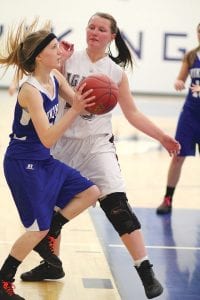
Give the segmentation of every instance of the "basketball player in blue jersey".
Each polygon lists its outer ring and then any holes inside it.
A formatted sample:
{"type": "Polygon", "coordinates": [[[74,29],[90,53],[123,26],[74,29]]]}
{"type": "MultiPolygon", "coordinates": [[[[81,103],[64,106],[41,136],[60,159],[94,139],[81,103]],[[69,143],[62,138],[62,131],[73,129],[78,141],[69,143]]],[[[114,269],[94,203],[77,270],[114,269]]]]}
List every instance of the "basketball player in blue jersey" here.
{"type": "MultiPolygon", "coordinates": [[[[112,113],[108,113],[100,116],[85,113],[79,116],[72,125],[71,129],[63,135],[52,149],[53,155],[58,159],[67,164],[73,165],[98,186],[101,192],[100,205],[103,210],[129,252],[134,262],[133,262],[144,286],[146,296],[150,299],[158,296],[163,292],[163,288],[155,276],[145,248],[140,222],[130,207],[126,196],[124,183],[116,156],[115,145],[114,147],[111,122],[112,113]]],[[[167,135],[155,125],[136,108],[129,86],[127,77],[123,69],[130,64],[132,66],[132,60],[130,52],[125,42],[122,38],[115,19],[111,15],[104,13],[97,13],[89,19],[86,31],[87,41],[87,49],[73,52],[73,47],[67,44],[62,45],[66,50],[64,54],[66,61],[62,69],[71,86],[75,87],[79,84],[81,80],[89,75],[97,73],[102,73],[110,77],[119,87],[119,103],[125,116],[131,124],[150,136],[160,141],[171,155],[176,154],[179,150],[179,143],[174,139],[167,135]],[[119,52],[117,57],[113,57],[109,47],[112,41],[115,41],[116,48],[119,52]]],[[[46,261],[43,261],[40,265],[28,272],[22,274],[21,277],[23,281],[33,281],[58,278],[55,268],[46,261]]],[[[62,118],[63,114],[70,109],[72,102],[67,103],[61,100],[59,104],[58,121],[62,118]]],[[[48,237],[55,238],[58,243],[62,224],[55,231],[54,219],[51,228],[48,237]]],[[[58,248],[55,248],[56,254],[58,254],[58,248]]]]}
{"type": "Polygon", "coordinates": [[[38,243],[47,235],[53,217],[54,222],[53,229],[64,223],[66,218],[71,219],[96,202],[100,194],[99,189],[88,179],[84,177],[76,170],[53,158],[50,153],[50,148],[71,125],[79,114],[93,104],[94,97],[89,96],[91,92],[82,93],[83,86],[75,93],[60,72],[52,69],[60,67],[61,52],[57,38],[50,30],[50,26],[44,26],[41,30],[37,30],[37,20],[28,28],[23,21],[16,30],[8,33],[4,53],[0,53],[0,64],[6,66],[15,65],[18,73],[26,74],[28,76],[19,91],[15,108],[14,117],[10,142],[4,157],[4,170],[6,179],[16,205],[22,223],[26,231],[13,245],[11,251],[0,269],[0,300],[19,300],[24,298],[14,293],[13,282],[18,267],[32,249],[38,251],[43,258],[59,272],[62,271],[62,263],[52,250],[52,240],[48,238],[46,244],[42,243],[42,249],[38,243]],[[72,106],[55,125],[54,122],[58,108],[58,95],[71,100],[72,106]],[[53,214],[55,206],[59,210],[53,214]]]}
{"type": "Polygon", "coordinates": [[[157,214],[164,214],[171,213],[172,209],[172,199],[177,185],[180,178],[182,167],[186,157],[189,156],[195,156],[196,146],[197,144],[200,151],[200,91],[199,93],[200,85],[200,23],[197,27],[197,34],[199,45],[194,49],[190,51],[184,56],[181,68],[179,74],[175,83],[175,89],[178,91],[182,91],[185,87],[185,82],[190,74],[191,80],[189,89],[178,121],[176,133],[175,137],[181,145],[181,150],[178,156],[172,158],[168,171],[166,192],[163,201],[160,205],[156,210],[157,214]]]}

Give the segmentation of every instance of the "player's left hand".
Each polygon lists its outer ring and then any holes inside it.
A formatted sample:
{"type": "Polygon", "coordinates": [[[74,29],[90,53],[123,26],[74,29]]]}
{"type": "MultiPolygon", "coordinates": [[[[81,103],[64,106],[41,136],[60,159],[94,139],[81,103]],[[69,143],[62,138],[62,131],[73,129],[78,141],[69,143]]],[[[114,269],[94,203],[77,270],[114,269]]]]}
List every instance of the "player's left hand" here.
{"type": "Polygon", "coordinates": [[[66,41],[60,41],[59,46],[62,52],[61,57],[61,61],[59,71],[63,74],[65,74],[65,61],[70,58],[74,51],[74,44],[72,44],[66,41]]]}
{"type": "Polygon", "coordinates": [[[59,45],[62,52],[62,60],[64,61],[71,57],[72,53],[73,55],[74,49],[74,44],[72,44],[68,42],[63,40],[63,41],[60,42],[59,45]]]}
{"type": "Polygon", "coordinates": [[[200,85],[196,84],[192,84],[190,88],[194,94],[194,92],[200,92],[200,85]]]}

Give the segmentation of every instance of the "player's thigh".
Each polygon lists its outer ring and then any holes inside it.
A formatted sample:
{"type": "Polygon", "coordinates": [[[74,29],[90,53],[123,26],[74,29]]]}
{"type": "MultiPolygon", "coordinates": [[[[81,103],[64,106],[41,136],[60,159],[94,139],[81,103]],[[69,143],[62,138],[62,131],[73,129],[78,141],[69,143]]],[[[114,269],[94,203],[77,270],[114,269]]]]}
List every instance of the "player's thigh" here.
{"type": "Polygon", "coordinates": [[[118,192],[124,192],[125,190],[125,185],[124,180],[122,176],[119,163],[116,154],[113,152],[109,152],[103,153],[96,153],[95,155],[91,155],[90,160],[87,161],[87,166],[84,166],[84,169],[80,169],[80,170],[83,175],[87,177],[91,180],[97,185],[101,192],[101,196],[104,196],[111,193],[118,192]]]}

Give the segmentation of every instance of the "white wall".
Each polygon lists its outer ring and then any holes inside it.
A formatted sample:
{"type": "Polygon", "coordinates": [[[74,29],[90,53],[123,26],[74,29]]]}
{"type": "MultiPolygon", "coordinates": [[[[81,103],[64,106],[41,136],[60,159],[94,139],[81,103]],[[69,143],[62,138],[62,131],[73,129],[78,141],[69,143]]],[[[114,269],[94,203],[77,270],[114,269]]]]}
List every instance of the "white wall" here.
{"type": "MultiPolygon", "coordinates": [[[[85,47],[85,29],[87,22],[91,15],[97,11],[102,11],[110,13],[116,18],[119,27],[127,37],[134,49],[140,50],[140,59],[135,51],[135,58],[136,64],[132,74],[128,72],[131,87],[135,92],[154,93],[165,93],[170,94],[174,93],[173,84],[179,70],[182,53],[179,48],[187,50],[197,46],[196,29],[198,23],[200,23],[199,12],[200,4],[199,0],[104,0],[75,0],[71,1],[63,0],[46,1],[36,0],[32,1],[22,0],[15,2],[12,0],[6,0],[1,8],[1,14],[0,25],[3,30],[0,38],[0,42],[4,35],[6,28],[14,23],[16,23],[26,17],[28,23],[36,16],[40,16],[41,20],[51,19],[54,25],[54,31],[58,36],[70,28],[73,31],[65,38],[76,44],[74,45],[78,49],[85,47]],[[166,46],[166,57],[164,60],[164,37],[169,34],[166,46]],[[139,35],[142,39],[141,48],[139,45],[139,35]],[[180,59],[174,62],[174,58],[180,59]]],[[[12,69],[4,77],[0,79],[0,86],[8,85],[12,76],[12,69]]]]}

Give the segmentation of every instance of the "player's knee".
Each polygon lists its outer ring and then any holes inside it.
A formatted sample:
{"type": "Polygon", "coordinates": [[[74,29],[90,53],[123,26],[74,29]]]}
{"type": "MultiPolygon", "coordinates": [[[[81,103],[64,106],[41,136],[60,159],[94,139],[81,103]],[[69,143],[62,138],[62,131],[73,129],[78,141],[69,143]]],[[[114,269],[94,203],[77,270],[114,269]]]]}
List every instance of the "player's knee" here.
{"type": "Polygon", "coordinates": [[[81,193],[82,201],[83,199],[82,204],[87,207],[91,206],[95,206],[97,201],[101,194],[99,188],[95,185],[93,185],[88,188],[88,189],[81,193]],[[85,200],[86,198],[87,200],[87,201],[85,200]]]}
{"type": "Polygon", "coordinates": [[[118,193],[113,193],[108,195],[102,200],[100,201],[100,205],[107,217],[114,227],[117,232],[118,232],[120,236],[127,233],[129,234],[134,231],[141,228],[141,225],[135,214],[133,212],[129,204],[125,193],[121,192],[116,192],[118,193]]]}
{"type": "Polygon", "coordinates": [[[33,239],[34,239],[38,241],[38,243],[48,234],[49,230],[43,230],[41,231],[32,231],[30,232],[29,230],[29,234],[31,234],[32,238],[33,239]]]}

